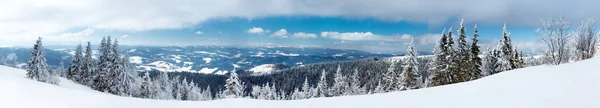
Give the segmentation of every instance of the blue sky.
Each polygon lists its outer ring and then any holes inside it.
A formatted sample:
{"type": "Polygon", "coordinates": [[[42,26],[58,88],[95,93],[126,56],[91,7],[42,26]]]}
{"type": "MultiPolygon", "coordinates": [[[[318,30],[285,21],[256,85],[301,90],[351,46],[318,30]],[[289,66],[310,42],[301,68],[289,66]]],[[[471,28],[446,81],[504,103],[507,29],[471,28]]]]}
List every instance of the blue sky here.
{"type": "Polygon", "coordinates": [[[30,46],[38,36],[44,37],[46,45],[73,45],[87,41],[98,43],[101,37],[109,35],[118,39],[125,45],[180,46],[203,45],[250,46],[295,46],[352,49],[373,52],[404,52],[409,41],[413,38],[419,51],[431,51],[442,30],[452,28],[455,33],[462,18],[470,36],[476,23],[480,32],[482,47],[493,46],[496,41],[500,39],[503,24],[506,24],[516,46],[528,51],[533,48],[540,48],[541,44],[536,40],[537,36],[535,31],[539,26],[540,18],[568,17],[574,29],[583,19],[600,17],[592,10],[600,10],[597,6],[591,5],[590,1],[580,0],[571,1],[557,0],[494,0],[487,1],[471,0],[458,0],[454,1],[436,0],[347,0],[343,2],[336,0],[257,0],[253,1],[237,0],[193,0],[185,1],[133,0],[126,1],[114,0],[9,0],[0,2],[0,14],[0,46],[30,46]]]}

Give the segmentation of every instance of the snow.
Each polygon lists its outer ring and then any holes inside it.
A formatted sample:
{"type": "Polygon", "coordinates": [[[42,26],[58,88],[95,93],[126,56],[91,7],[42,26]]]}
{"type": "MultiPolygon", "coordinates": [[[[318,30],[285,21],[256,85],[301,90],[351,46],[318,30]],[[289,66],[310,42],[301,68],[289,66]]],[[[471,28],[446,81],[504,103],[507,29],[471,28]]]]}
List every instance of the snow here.
{"type": "Polygon", "coordinates": [[[272,64],[262,64],[264,65],[260,65],[250,69],[248,70],[254,73],[252,74],[266,74],[271,73],[275,71],[276,71],[276,66],[278,65],[272,64]]]}
{"type": "Polygon", "coordinates": [[[132,53],[137,51],[137,49],[130,49],[128,52],[132,53]]]}
{"type": "Polygon", "coordinates": [[[132,56],[129,58],[131,63],[138,64],[142,64],[143,63],[142,58],[143,57],[137,56],[132,56]]]}
{"type": "Polygon", "coordinates": [[[271,54],[276,54],[284,56],[299,56],[299,54],[290,53],[290,54],[285,53],[278,50],[274,53],[268,53],[271,54]]]}
{"type": "Polygon", "coordinates": [[[207,65],[209,63],[212,61],[212,58],[203,58],[203,59],[207,65]]]}
{"type": "Polygon", "coordinates": [[[436,87],[407,91],[368,95],[310,99],[306,100],[282,101],[276,101],[245,99],[229,99],[210,101],[186,101],[141,99],[117,96],[90,90],[86,88],[73,87],[72,83],[62,79],[60,86],[43,83],[24,78],[26,71],[0,66],[0,107],[5,108],[139,108],[164,108],[168,107],[177,108],[277,108],[283,107],[288,108],[395,108],[399,107],[414,108],[596,108],[600,107],[600,77],[600,72],[592,70],[600,64],[600,57],[588,60],[556,66],[538,66],[504,72],[473,81],[436,87]]]}
{"type": "Polygon", "coordinates": [[[207,74],[211,74],[215,71],[219,69],[217,68],[203,68],[197,72],[207,74]]]}

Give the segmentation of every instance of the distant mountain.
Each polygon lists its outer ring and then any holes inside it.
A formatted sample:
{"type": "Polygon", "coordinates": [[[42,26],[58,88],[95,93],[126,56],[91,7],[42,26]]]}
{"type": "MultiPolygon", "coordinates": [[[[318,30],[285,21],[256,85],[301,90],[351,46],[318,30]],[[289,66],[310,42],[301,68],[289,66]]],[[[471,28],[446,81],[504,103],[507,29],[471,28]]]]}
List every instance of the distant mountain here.
{"type": "MultiPolygon", "coordinates": [[[[292,47],[236,47],[214,46],[191,46],[187,47],[167,46],[121,46],[122,52],[127,52],[130,56],[131,62],[137,64],[140,71],[152,70],[156,70],[164,72],[189,72],[211,74],[224,74],[234,69],[239,70],[249,70],[253,68],[259,69],[261,65],[270,67],[262,64],[277,64],[276,68],[302,66],[308,64],[337,61],[354,60],[372,57],[390,57],[395,55],[389,54],[382,54],[366,52],[354,50],[347,50],[320,48],[292,47]]],[[[65,46],[51,46],[46,51],[46,56],[50,65],[57,66],[62,59],[67,66],[71,61],[71,56],[74,52],[75,47],[69,48],[65,46]]],[[[4,58],[11,53],[18,56],[18,62],[25,63],[29,60],[31,49],[25,48],[0,48],[0,58],[4,58]]]]}

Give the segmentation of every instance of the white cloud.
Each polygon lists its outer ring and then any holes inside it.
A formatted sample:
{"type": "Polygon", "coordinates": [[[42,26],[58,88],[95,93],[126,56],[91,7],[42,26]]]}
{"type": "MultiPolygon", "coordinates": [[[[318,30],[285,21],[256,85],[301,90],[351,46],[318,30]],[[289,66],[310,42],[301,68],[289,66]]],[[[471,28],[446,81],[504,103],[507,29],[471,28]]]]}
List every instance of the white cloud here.
{"type": "Polygon", "coordinates": [[[271,37],[286,38],[288,38],[288,33],[286,29],[281,29],[277,31],[272,34],[271,37]]]}
{"type": "Polygon", "coordinates": [[[292,37],[301,38],[317,38],[317,35],[316,34],[308,33],[301,32],[297,32],[293,34],[292,37]]]}
{"type": "Polygon", "coordinates": [[[63,33],[75,28],[86,28],[110,30],[135,31],[163,29],[175,29],[191,27],[211,19],[236,17],[252,19],[273,16],[284,16],[299,15],[329,17],[368,18],[390,21],[404,21],[426,23],[432,25],[439,25],[457,18],[464,18],[467,23],[490,24],[501,24],[506,22],[511,25],[539,26],[539,17],[550,17],[567,16],[574,24],[586,18],[600,18],[600,14],[595,14],[600,7],[596,6],[600,1],[588,0],[577,0],[567,2],[563,0],[457,0],[450,1],[446,0],[346,0],[342,2],[337,0],[212,0],[176,1],[150,0],[25,0],[1,0],[0,5],[0,32],[1,40],[6,41],[15,40],[17,44],[26,41],[34,41],[36,36],[45,36],[63,33]]]}
{"type": "Polygon", "coordinates": [[[205,34],[201,31],[196,31],[195,34],[200,35],[205,34]]]}
{"type": "MultiPolygon", "coordinates": [[[[370,32],[347,32],[343,33],[337,32],[321,32],[321,37],[335,39],[339,40],[354,41],[364,41],[368,40],[377,41],[398,41],[404,38],[406,38],[406,36],[389,36],[377,35],[370,32]]],[[[406,35],[409,36],[411,35],[406,35]]]]}
{"type": "Polygon", "coordinates": [[[129,35],[122,35],[121,38],[125,38],[129,37],[129,35]]]}
{"type": "Polygon", "coordinates": [[[251,34],[262,34],[270,32],[270,30],[265,30],[259,27],[253,27],[249,29],[245,32],[247,32],[251,34]]]}

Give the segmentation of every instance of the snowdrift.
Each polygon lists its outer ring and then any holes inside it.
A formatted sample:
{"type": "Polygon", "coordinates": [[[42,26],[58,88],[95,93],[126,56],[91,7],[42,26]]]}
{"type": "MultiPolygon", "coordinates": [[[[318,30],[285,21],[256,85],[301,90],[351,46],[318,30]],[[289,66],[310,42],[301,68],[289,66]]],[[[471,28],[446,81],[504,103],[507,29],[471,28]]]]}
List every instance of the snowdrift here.
{"type": "Polygon", "coordinates": [[[0,66],[0,108],[7,108],[283,108],[411,108],[600,108],[600,71],[596,70],[596,66],[600,66],[600,58],[593,59],[557,66],[540,66],[504,72],[477,80],[469,82],[417,90],[369,95],[357,96],[351,96],[288,101],[275,101],[244,99],[230,99],[211,101],[186,101],[141,99],[116,96],[91,90],[88,88],[63,79],[60,86],[51,85],[31,80],[25,78],[25,71],[2,66],[0,66]]]}

